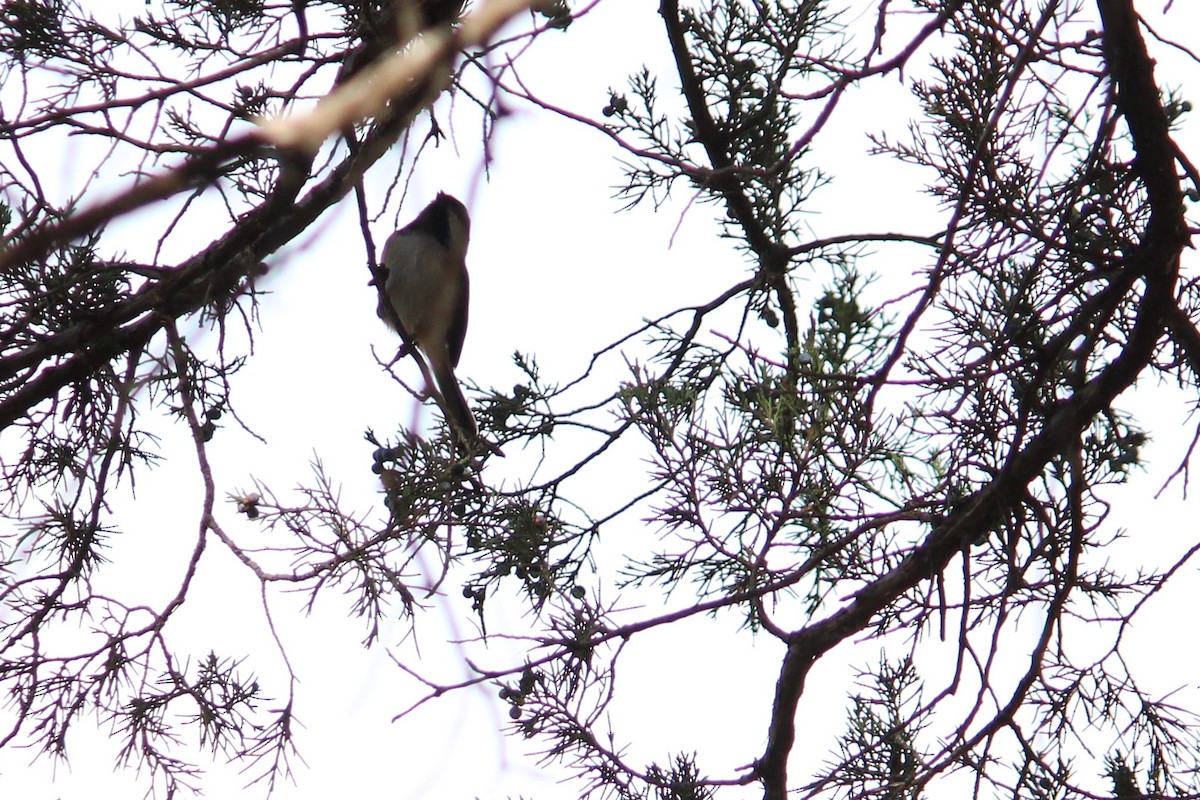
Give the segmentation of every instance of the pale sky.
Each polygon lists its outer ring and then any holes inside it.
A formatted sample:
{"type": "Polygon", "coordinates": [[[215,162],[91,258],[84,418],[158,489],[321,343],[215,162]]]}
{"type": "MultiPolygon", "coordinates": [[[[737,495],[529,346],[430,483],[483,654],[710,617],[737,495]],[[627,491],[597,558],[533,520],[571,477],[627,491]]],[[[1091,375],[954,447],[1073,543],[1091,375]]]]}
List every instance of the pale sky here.
{"type": "MultiPolygon", "coordinates": [[[[511,360],[513,350],[536,354],[544,374],[558,383],[579,373],[591,353],[651,316],[712,297],[746,270],[728,241],[717,239],[712,205],[692,205],[682,190],[656,214],[648,204],[625,214],[611,194],[621,179],[615,148],[594,132],[519,104],[492,144],[491,176],[482,180],[477,128],[461,125],[453,143],[425,157],[401,223],[441,189],[465,199],[472,211],[472,317],[459,375],[482,386],[508,387],[521,379],[511,360]]],[[[221,493],[250,488],[252,476],[264,479],[283,497],[310,474],[304,465],[318,454],[349,507],[382,510],[363,430],[388,434],[420,413],[375,364],[371,350],[390,355],[397,342],[376,317],[352,206],[346,202],[272,260],[255,356],[235,385],[238,412],[267,443],[263,444],[227,425],[209,447],[221,493]]],[[[394,667],[381,646],[367,652],[359,645],[365,628],[332,594],[303,616],[303,596],[272,598],[275,620],[299,677],[297,715],[305,727],[296,738],[306,765],[295,763],[297,784],[278,787],[278,800],[348,797],[429,798],[576,797],[576,787],[553,783],[562,772],[538,770],[520,738],[500,736],[506,709],[490,688],[451,694],[394,724],[390,718],[420,695],[420,687],[394,667]]],[[[724,647],[732,622],[697,620],[632,640],[620,666],[622,697],[612,715],[635,763],[697,749],[702,767],[723,778],[761,753],[782,647],[769,636],[724,647]],[[681,670],[679,655],[694,650],[681,670]]],[[[879,157],[867,158],[865,133],[887,125],[897,134],[913,106],[906,90],[889,77],[851,95],[838,123],[814,147],[836,181],[818,194],[812,228],[822,235],[847,231],[933,231],[943,222],[919,189],[921,175],[879,157]]],[[[597,116],[610,88],[646,63],[663,76],[660,93],[669,94],[671,69],[653,4],[606,1],[561,36],[544,36],[520,63],[523,76],[544,98],[597,116]]],[[[113,505],[138,520],[113,548],[97,588],[135,585],[154,604],[177,586],[181,561],[195,534],[200,500],[183,430],[162,426],[164,452],[179,453],[170,467],[140,474],[136,497],[113,505]]],[[[214,647],[223,655],[256,654],[252,667],[266,686],[285,675],[265,648],[257,584],[215,545],[206,556],[193,595],[170,626],[178,647],[201,657],[214,647]]],[[[1114,503],[1114,523],[1131,527],[1131,546],[1143,558],[1148,533],[1166,558],[1195,539],[1175,490],[1156,503],[1149,500],[1190,439],[1177,393],[1145,385],[1123,406],[1148,409],[1151,418],[1179,417],[1180,437],[1161,436],[1149,446],[1150,476],[1136,475],[1114,503]]],[[[110,743],[78,726],[71,766],[29,763],[32,753],[0,750],[0,797],[33,800],[140,797],[144,787],[133,772],[113,771],[110,743]]],[[[868,645],[838,650],[814,669],[801,711],[801,756],[820,764],[840,724],[852,662],[865,667],[879,660],[868,645]]],[[[418,623],[419,661],[399,622],[383,642],[429,676],[448,681],[466,677],[459,649],[444,640],[474,636],[468,615],[434,611],[418,623]]],[[[1129,636],[1144,637],[1164,692],[1185,684],[1198,706],[1187,638],[1134,626],[1129,636]]],[[[905,282],[924,262],[920,253],[884,249],[865,265],[885,276],[877,290],[888,295],[888,279],[905,282]]],[[[208,797],[262,797],[237,771],[217,763],[203,784],[208,797]]],[[[1159,83],[1200,88],[1200,69],[1160,53],[1159,83]]],[[[507,667],[518,650],[496,640],[471,651],[486,666],[507,667]]],[[[1165,30],[1200,31],[1200,8],[1177,2],[1165,30]]],[[[254,525],[225,506],[223,520],[232,534],[253,540],[254,525]]],[[[532,459],[512,452],[493,474],[520,476],[532,459]]],[[[1177,138],[1186,153],[1200,154],[1197,124],[1190,119],[1177,138]]],[[[620,497],[612,488],[639,475],[612,475],[597,484],[597,498],[620,497]]],[[[1150,603],[1187,608],[1175,588],[1150,603]]],[[[724,791],[722,798],[760,797],[756,786],[724,791]]],[[[619,536],[654,532],[630,519],[619,536]]],[[[127,225],[132,250],[145,217],[127,225]]],[[[493,611],[519,630],[520,617],[492,606],[493,611]]],[[[193,240],[183,231],[177,243],[184,253],[193,240]]]]}

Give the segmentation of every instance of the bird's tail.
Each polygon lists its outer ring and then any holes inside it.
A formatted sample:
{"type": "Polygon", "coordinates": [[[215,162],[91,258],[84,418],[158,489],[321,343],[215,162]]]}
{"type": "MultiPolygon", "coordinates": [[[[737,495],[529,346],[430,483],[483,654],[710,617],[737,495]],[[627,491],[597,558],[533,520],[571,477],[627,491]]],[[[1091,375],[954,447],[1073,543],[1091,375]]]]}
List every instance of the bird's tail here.
{"type": "Polygon", "coordinates": [[[448,422],[465,444],[472,444],[478,435],[477,424],[458,383],[452,367],[447,361],[430,359],[435,362],[431,364],[439,391],[444,401],[444,410],[448,417],[448,422]]]}

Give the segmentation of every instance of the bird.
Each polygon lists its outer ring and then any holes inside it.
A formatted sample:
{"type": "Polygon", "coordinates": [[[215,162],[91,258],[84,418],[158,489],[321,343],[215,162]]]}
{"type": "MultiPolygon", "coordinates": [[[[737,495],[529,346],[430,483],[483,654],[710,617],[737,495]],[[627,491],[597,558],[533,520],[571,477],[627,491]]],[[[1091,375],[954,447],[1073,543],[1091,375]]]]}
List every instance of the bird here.
{"type": "Polygon", "coordinates": [[[462,352],[468,322],[469,280],[465,259],[469,240],[470,221],[466,206],[456,198],[442,191],[409,224],[394,232],[385,242],[380,266],[375,282],[380,289],[377,312],[381,319],[425,355],[443,402],[447,422],[465,444],[470,445],[479,433],[476,422],[459,385],[455,372],[462,352]]]}

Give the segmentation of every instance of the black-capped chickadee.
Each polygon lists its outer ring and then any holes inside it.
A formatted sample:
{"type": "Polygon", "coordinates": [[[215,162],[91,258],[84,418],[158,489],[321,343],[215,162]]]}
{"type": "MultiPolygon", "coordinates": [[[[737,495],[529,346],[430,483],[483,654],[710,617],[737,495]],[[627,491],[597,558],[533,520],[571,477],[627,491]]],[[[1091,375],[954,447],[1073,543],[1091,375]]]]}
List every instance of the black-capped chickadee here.
{"type": "Polygon", "coordinates": [[[381,268],[377,281],[381,286],[377,314],[391,327],[407,337],[424,353],[434,376],[450,425],[466,444],[473,443],[479,429],[458,384],[454,371],[460,359],[468,321],[469,283],[465,260],[468,245],[470,221],[467,209],[459,200],[445,193],[440,193],[411,223],[392,234],[384,245],[381,268]]]}

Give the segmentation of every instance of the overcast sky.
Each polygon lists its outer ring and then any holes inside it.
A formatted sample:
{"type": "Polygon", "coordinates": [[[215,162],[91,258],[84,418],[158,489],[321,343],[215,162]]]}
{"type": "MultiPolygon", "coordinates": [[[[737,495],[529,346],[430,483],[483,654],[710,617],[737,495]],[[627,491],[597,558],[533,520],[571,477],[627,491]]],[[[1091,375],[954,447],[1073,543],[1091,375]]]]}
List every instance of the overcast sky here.
{"type": "MultiPolygon", "coordinates": [[[[490,176],[484,179],[477,130],[462,124],[451,142],[425,158],[400,223],[442,189],[466,200],[472,212],[472,317],[459,374],[482,385],[510,386],[522,379],[511,360],[513,350],[536,354],[545,374],[560,381],[581,371],[591,353],[651,316],[714,296],[745,268],[728,242],[717,238],[711,206],[691,205],[683,192],[656,213],[647,204],[625,214],[611,194],[621,178],[614,148],[601,136],[532,108],[517,106],[493,141],[490,176]]],[[[378,320],[351,204],[326,215],[307,235],[272,258],[255,357],[236,383],[238,411],[266,443],[226,426],[210,445],[221,492],[248,488],[257,476],[283,494],[308,477],[304,465],[318,454],[352,508],[379,507],[364,428],[387,432],[431,413],[415,407],[380,370],[371,352],[392,353],[396,340],[378,320]]],[[[279,800],[343,797],[433,798],[502,797],[574,798],[577,790],[534,768],[520,741],[497,733],[507,720],[491,689],[461,692],[438,700],[396,724],[390,718],[419,695],[420,688],[391,664],[382,647],[363,651],[364,626],[331,596],[304,617],[301,597],[273,599],[276,621],[301,682],[298,690],[299,746],[308,766],[297,764],[297,785],[278,788],[279,800]]],[[[632,641],[622,666],[624,696],[612,712],[621,730],[638,734],[630,744],[634,761],[697,749],[703,768],[725,776],[760,753],[782,648],[771,638],[721,648],[730,621],[697,620],[632,641]],[[674,659],[691,648],[688,671],[662,669],[666,652],[674,659]]],[[[907,91],[892,77],[852,93],[836,127],[826,132],[814,149],[836,181],[819,194],[810,224],[817,233],[896,230],[931,232],[943,223],[920,190],[922,175],[866,153],[866,134],[887,125],[897,132],[914,109],[907,91]]],[[[610,88],[646,63],[670,84],[671,66],[653,4],[607,1],[560,36],[544,36],[520,65],[525,78],[544,98],[598,116],[610,88]]],[[[154,603],[178,585],[181,530],[191,537],[199,507],[194,470],[183,455],[167,468],[141,474],[136,499],[115,505],[138,520],[110,553],[114,563],[101,578],[110,585],[137,586],[154,603]]],[[[264,653],[257,584],[229,555],[210,549],[193,595],[172,625],[177,643],[201,656],[211,647],[226,655],[264,653]]],[[[111,769],[112,745],[79,729],[71,768],[29,763],[32,753],[0,750],[0,797],[33,800],[138,797],[144,787],[135,774],[111,769]]],[[[1155,503],[1150,499],[1187,442],[1163,436],[1150,445],[1151,476],[1135,475],[1114,506],[1114,521],[1133,527],[1140,556],[1150,533],[1161,539],[1164,560],[1193,535],[1174,493],[1155,503]]],[[[443,640],[475,635],[467,616],[436,611],[418,624],[418,642],[400,642],[402,623],[381,638],[402,659],[420,655],[414,666],[440,679],[466,678],[458,649],[443,640]]],[[[1186,683],[1195,702],[1189,639],[1135,626],[1130,635],[1147,639],[1146,656],[1160,662],[1163,692],[1186,683]]],[[[847,685],[850,655],[836,652],[814,670],[808,685],[822,689],[800,707],[804,719],[837,719],[847,704],[830,686],[847,685]]],[[[877,292],[908,284],[923,262],[894,248],[865,263],[882,277],[877,292]]],[[[1124,406],[1146,409],[1158,419],[1184,416],[1180,395],[1165,387],[1143,386],[1124,406]]],[[[215,764],[204,786],[209,797],[259,796],[235,770],[215,764]]],[[[1160,52],[1159,83],[1200,88],[1196,64],[1160,52]]],[[[824,760],[836,724],[801,727],[815,762],[824,760]]],[[[1169,31],[1200,30],[1200,9],[1184,1],[1170,13],[1169,31]]],[[[516,477],[531,462],[515,452],[489,468],[516,477]]],[[[185,432],[163,426],[164,450],[182,453],[189,447],[185,432]]],[[[284,676],[281,664],[265,658],[253,662],[265,685],[284,676]]],[[[1189,120],[1178,139],[1185,152],[1200,154],[1196,123],[1189,120]]],[[[226,509],[224,520],[234,534],[249,537],[254,524],[226,509]]],[[[494,641],[483,656],[507,667],[516,651],[494,641]]],[[[175,241],[182,256],[208,241],[182,231],[175,241]]],[[[133,250],[151,212],[125,226],[133,250]]],[[[597,497],[635,476],[612,475],[597,484],[597,497]]],[[[1174,589],[1152,602],[1188,608],[1174,589]]],[[[762,789],[751,787],[722,797],[757,797],[762,789]]],[[[858,648],[856,663],[877,661],[858,648]]]]}

